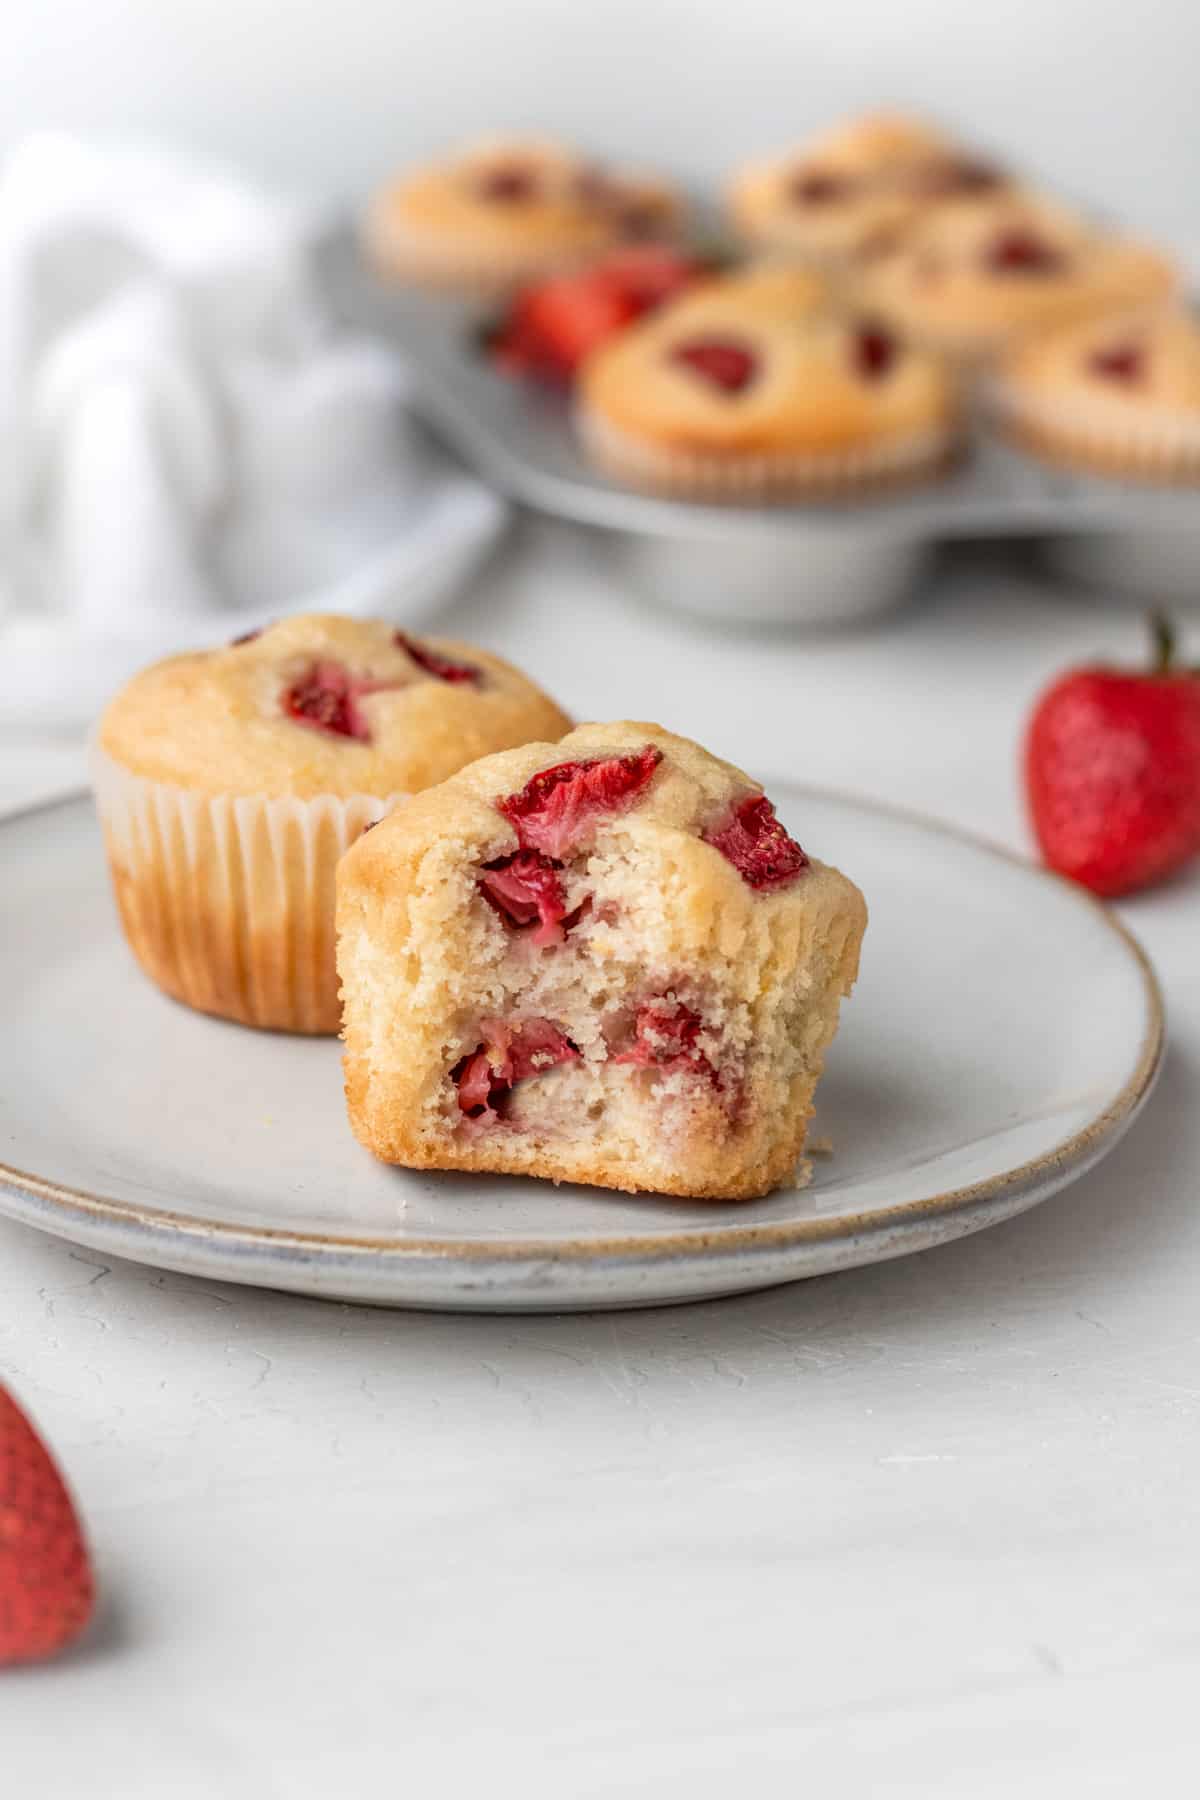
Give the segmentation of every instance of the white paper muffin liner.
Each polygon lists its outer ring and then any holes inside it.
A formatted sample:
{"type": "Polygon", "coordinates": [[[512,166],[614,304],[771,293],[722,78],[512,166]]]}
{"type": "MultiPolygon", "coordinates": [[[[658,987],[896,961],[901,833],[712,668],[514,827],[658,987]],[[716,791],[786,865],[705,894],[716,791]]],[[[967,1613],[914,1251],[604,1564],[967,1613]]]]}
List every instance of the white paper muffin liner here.
{"type": "Polygon", "coordinates": [[[952,459],[960,443],[960,430],[955,422],[940,422],[925,429],[832,452],[800,452],[682,451],[636,438],[583,407],[576,414],[576,426],[585,449],[596,464],[613,478],[631,485],[684,498],[751,502],[761,499],[852,497],[864,489],[932,476],[952,459]]]}
{"type": "Polygon", "coordinates": [[[93,744],[89,755],[92,784],[105,837],[117,905],[127,939],[142,968],[167,994],[197,1009],[261,1028],[316,1034],[337,1033],[340,1023],[334,928],[335,870],[342,853],[400,797],[322,795],[311,799],[201,793],[134,775],[93,744]]]}
{"type": "Polygon", "coordinates": [[[1117,476],[1125,475],[1152,482],[1193,484],[1200,481],[1200,415],[1151,407],[1114,416],[1114,408],[1085,394],[1035,394],[997,376],[985,384],[981,394],[990,416],[1007,435],[1046,458],[1117,476]]]}

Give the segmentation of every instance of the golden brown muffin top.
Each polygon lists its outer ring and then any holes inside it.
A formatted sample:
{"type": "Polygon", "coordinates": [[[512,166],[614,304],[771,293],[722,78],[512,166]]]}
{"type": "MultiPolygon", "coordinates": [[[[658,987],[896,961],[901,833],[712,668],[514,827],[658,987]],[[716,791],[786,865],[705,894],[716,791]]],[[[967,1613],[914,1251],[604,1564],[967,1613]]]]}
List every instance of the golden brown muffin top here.
{"type": "Polygon", "coordinates": [[[601,347],[583,366],[579,387],[581,408],[634,438],[678,451],[831,453],[879,444],[952,421],[957,411],[957,385],[944,363],[865,319],[814,312],[774,316],[769,307],[743,305],[733,283],[726,293],[708,289],[694,300],[685,297],[601,347]]]}
{"type": "Polygon", "coordinates": [[[1055,398],[1086,400],[1088,407],[1102,406],[1111,414],[1143,417],[1157,413],[1188,416],[1200,422],[1200,324],[1183,308],[1140,308],[1080,321],[1022,341],[999,368],[1000,379],[1029,392],[1055,398]]]}
{"type": "Polygon", "coordinates": [[[555,858],[586,856],[616,833],[635,843],[652,844],[669,860],[679,923],[685,916],[703,937],[715,928],[722,940],[732,942],[755,916],[786,910],[798,894],[835,883],[854,889],[785,830],[760,785],[735,766],[653,722],[624,721],[582,724],[557,743],[533,743],[477,761],[390,815],[349,849],[339,870],[339,890],[365,886],[392,892],[400,867],[412,874],[411,859],[435,843],[439,860],[450,850],[470,860],[502,857],[522,847],[555,858]]]}
{"type": "Polygon", "coordinates": [[[1018,334],[1098,311],[1167,298],[1177,281],[1172,261],[1156,249],[1113,236],[1067,208],[1029,192],[1012,192],[979,199],[963,199],[935,207],[899,249],[872,265],[863,275],[862,294],[903,328],[928,341],[970,354],[1000,347],[1018,334]]]}
{"type": "Polygon", "coordinates": [[[930,205],[950,195],[1002,186],[1004,175],[924,121],[894,112],[878,112],[844,122],[796,149],[745,166],[730,183],[728,201],[734,223],[747,238],[821,260],[850,261],[878,252],[903,236],[916,218],[930,205]]]}
{"type": "Polygon", "coordinates": [[[521,672],[488,651],[452,640],[412,636],[382,622],[313,614],[291,617],[219,649],[173,656],[142,671],[109,703],[98,728],[99,747],[135,775],[203,792],[298,796],[413,793],[442,780],[479,756],[537,739],[555,739],[570,727],[568,716],[521,672]]]}
{"type": "Polygon", "coordinates": [[[670,226],[677,207],[670,188],[648,177],[609,171],[563,144],[541,138],[494,138],[467,145],[456,154],[398,176],[377,199],[377,222],[384,229],[388,223],[420,237],[462,239],[479,246],[501,249],[542,246],[582,252],[600,249],[619,238],[670,226]]]}

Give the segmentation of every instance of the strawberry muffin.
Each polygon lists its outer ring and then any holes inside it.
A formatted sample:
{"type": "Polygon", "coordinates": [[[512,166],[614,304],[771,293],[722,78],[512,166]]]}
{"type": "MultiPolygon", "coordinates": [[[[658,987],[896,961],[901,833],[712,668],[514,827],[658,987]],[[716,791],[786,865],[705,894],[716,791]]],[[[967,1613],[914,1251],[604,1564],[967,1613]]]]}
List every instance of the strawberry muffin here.
{"type": "Polygon", "coordinates": [[[938,206],[897,251],[876,261],[863,275],[860,293],[870,305],[917,341],[970,361],[992,355],[1025,333],[1121,306],[1147,303],[1167,297],[1176,285],[1176,271],[1168,259],[1153,248],[1115,237],[1065,208],[1028,193],[1014,192],[983,199],[961,199],[938,206]]]}
{"type": "Polygon", "coordinates": [[[338,872],[338,960],[343,985],[346,1089],[353,1131],[378,1158],[410,1167],[512,1173],[703,1199],[750,1199],[792,1179],[826,1052],[856,974],[867,909],[855,885],[795,842],[758,786],[735,768],[655,725],[627,723],[583,726],[563,740],[486,758],[415,799],[351,849],[338,872]]]}
{"type": "Polygon", "coordinates": [[[421,284],[479,293],[498,293],[582,263],[622,241],[668,235],[678,221],[679,205],[673,190],[650,177],[610,172],[551,140],[491,139],[467,146],[455,156],[401,176],[375,197],[364,228],[368,254],[381,272],[421,284]]]}
{"type": "Polygon", "coordinates": [[[1184,309],[1142,309],[1083,321],[1022,341],[997,369],[989,394],[993,412],[1005,429],[1021,444],[1058,463],[1161,483],[1200,482],[1200,328],[1192,315],[1184,309]]]}
{"type": "Polygon", "coordinates": [[[955,194],[983,192],[1003,185],[1004,177],[989,164],[962,149],[926,123],[894,113],[875,113],[839,126],[800,149],[745,167],[730,184],[727,207],[738,234],[754,245],[834,267],[852,265],[897,243],[927,206],[955,194]]]}
{"type": "Polygon", "coordinates": [[[93,745],[93,779],[119,912],[131,948],[146,973],[170,995],[200,1010],[256,1026],[310,1033],[336,1033],[340,1022],[333,942],[334,869],[343,850],[398,799],[439,781],[484,753],[561,735],[571,723],[555,704],[516,669],[476,647],[409,636],[383,623],[311,614],[288,619],[217,650],[175,656],[141,672],[109,703],[93,745]]]}
{"type": "Polygon", "coordinates": [[[937,357],[911,349],[898,335],[865,318],[779,306],[778,299],[751,305],[729,290],[688,296],[620,337],[585,361],[578,386],[577,424],[584,445],[597,465],[619,482],[681,497],[741,501],[856,495],[882,482],[926,478],[943,467],[960,441],[960,408],[956,382],[937,357]]]}

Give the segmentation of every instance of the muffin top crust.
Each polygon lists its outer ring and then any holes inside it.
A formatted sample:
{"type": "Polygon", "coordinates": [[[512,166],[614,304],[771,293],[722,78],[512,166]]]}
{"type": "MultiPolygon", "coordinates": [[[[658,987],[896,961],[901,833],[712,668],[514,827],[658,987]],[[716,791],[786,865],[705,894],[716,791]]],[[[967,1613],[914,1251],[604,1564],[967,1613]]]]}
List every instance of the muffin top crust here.
{"type": "Polygon", "coordinates": [[[998,364],[986,393],[997,422],[1024,445],[1057,461],[1120,476],[1194,484],[1200,474],[1200,325],[1190,311],[1181,306],[1131,309],[1076,322],[1023,340],[998,364]]]}
{"type": "Polygon", "coordinates": [[[746,263],[737,269],[696,282],[669,301],[672,319],[727,318],[734,307],[740,315],[782,320],[799,320],[833,305],[834,291],[830,279],[811,268],[766,257],[746,263]]]}
{"type": "Polygon", "coordinates": [[[567,715],[521,672],[488,651],[456,641],[414,636],[381,622],[310,613],[286,619],[217,649],[173,656],[138,673],[109,704],[98,727],[98,746],[129,772],[148,779],[211,794],[314,797],[413,793],[442,780],[482,755],[536,740],[554,740],[571,727],[567,715]]]}
{"type": "Polygon", "coordinates": [[[669,187],[651,178],[611,171],[555,140],[516,137],[487,139],[467,145],[449,157],[402,174],[385,188],[375,204],[374,222],[380,233],[395,228],[418,239],[439,240],[460,238],[481,250],[553,249],[586,255],[623,238],[647,236],[670,227],[678,206],[669,187]]]}
{"type": "Polygon", "coordinates": [[[1001,378],[1045,397],[1087,398],[1087,404],[1126,419],[1160,413],[1200,418],[1200,324],[1185,308],[1139,308],[1085,320],[1023,341],[1000,369],[1001,378]]]}
{"type": "Polygon", "coordinates": [[[870,319],[815,312],[774,316],[768,308],[743,307],[735,290],[727,294],[683,299],[599,350],[583,367],[580,390],[582,408],[628,435],[674,449],[740,453],[775,451],[826,453],[871,444],[952,420],[958,404],[955,380],[937,358],[914,349],[870,319]]]}
{"type": "Polygon", "coordinates": [[[750,240],[822,261],[845,262],[876,254],[900,239],[925,207],[953,195],[1003,186],[1003,174],[925,122],[899,113],[879,112],[842,123],[802,147],[746,166],[729,185],[729,209],[736,227],[750,240]]]}
{"type": "Polygon", "coordinates": [[[866,270],[861,291],[869,302],[915,336],[958,354],[988,353],[1025,332],[1104,310],[1166,298],[1177,282],[1171,261],[1157,250],[1107,233],[1067,208],[1025,191],[954,200],[935,208],[901,247],[866,270]]]}

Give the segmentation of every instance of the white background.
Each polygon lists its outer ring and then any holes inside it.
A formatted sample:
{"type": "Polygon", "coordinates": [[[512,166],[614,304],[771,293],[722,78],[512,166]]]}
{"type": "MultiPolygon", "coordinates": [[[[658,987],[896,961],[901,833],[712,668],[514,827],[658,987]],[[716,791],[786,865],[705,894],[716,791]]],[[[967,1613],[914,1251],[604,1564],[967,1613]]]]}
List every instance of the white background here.
{"type": "Polygon", "coordinates": [[[1191,233],[1200,171],[1200,117],[1195,100],[1200,54],[1200,6],[1181,0],[713,0],[29,0],[7,0],[0,68],[0,132],[7,141],[40,124],[162,134],[232,155],[272,180],[334,197],[357,193],[398,161],[481,128],[539,128],[566,133],[602,151],[658,159],[682,172],[711,177],[747,151],[786,142],[845,110],[887,98],[928,108],[1084,195],[1097,195],[1144,226],[1177,236],[1191,233]]]}

